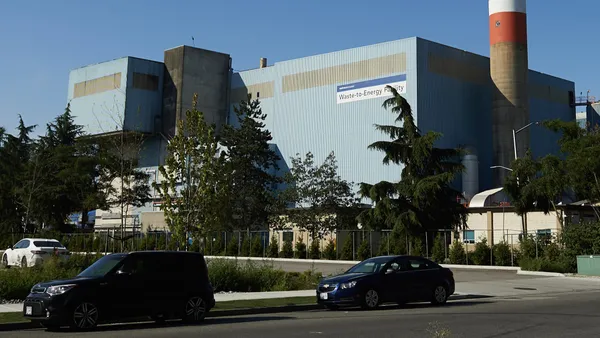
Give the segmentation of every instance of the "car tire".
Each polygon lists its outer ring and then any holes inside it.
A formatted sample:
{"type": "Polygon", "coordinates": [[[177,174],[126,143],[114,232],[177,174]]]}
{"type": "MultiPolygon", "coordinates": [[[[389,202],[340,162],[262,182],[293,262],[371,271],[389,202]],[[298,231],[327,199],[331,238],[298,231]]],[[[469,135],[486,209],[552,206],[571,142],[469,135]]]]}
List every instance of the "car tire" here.
{"type": "Polygon", "coordinates": [[[8,265],[8,258],[6,254],[2,256],[1,266],[2,268],[6,268],[6,269],[10,268],[10,265],[8,265]]]}
{"type": "Polygon", "coordinates": [[[374,289],[369,289],[362,295],[361,307],[364,309],[370,310],[375,309],[380,305],[380,296],[378,292],[374,289]]]}
{"type": "Polygon", "coordinates": [[[192,324],[197,324],[203,322],[205,318],[208,311],[207,303],[202,297],[198,296],[190,296],[184,305],[183,320],[184,322],[192,324]]]}
{"type": "Polygon", "coordinates": [[[94,329],[98,324],[99,315],[99,311],[97,307],[94,303],[90,302],[82,302],[75,306],[71,314],[71,321],[70,328],[76,330],[87,330],[94,329]]]}
{"type": "Polygon", "coordinates": [[[23,257],[21,261],[21,267],[24,268],[28,267],[27,261],[26,257],[23,257]]]}
{"type": "Polygon", "coordinates": [[[446,303],[448,299],[449,295],[448,294],[448,288],[444,285],[439,285],[435,286],[432,292],[432,296],[431,303],[434,305],[441,305],[446,303]]]}

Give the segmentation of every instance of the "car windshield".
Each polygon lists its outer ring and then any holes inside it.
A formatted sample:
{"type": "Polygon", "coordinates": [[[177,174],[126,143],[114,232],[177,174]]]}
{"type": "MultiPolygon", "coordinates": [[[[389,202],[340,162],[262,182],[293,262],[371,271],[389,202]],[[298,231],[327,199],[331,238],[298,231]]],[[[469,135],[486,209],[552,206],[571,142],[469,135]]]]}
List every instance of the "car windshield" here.
{"type": "Polygon", "coordinates": [[[123,260],[127,256],[119,255],[107,255],[98,260],[83,271],[77,277],[103,277],[123,260]]]}
{"type": "Polygon", "coordinates": [[[56,241],[34,241],[33,244],[36,245],[34,246],[39,248],[43,247],[58,248],[62,248],[64,247],[60,242],[56,241]]]}
{"type": "Polygon", "coordinates": [[[375,273],[380,271],[392,258],[388,257],[377,257],[375,258],[368,259],[356,265],[347,271],[346,273],[375,273]]]}

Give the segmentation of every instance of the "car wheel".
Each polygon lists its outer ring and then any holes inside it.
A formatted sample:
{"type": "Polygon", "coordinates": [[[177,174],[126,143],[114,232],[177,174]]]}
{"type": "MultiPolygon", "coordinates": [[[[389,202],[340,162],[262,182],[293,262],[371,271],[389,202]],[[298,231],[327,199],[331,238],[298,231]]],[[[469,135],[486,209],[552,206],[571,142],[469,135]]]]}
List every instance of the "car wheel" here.
{"type": "Polygon", "coordinates": [[[194,296],[189,298],[185,305],[184,311],[184,321],[190,323],[200,323],[205,319],[207,308],[206,302],[202,298],[198,296],[194,296]]]}
{"type": "Polygon", "coordinates": [[[4,256],[3,254],[2,261],[2,268],[10,268],[10,266],[8,264],[8,258],[6,254],[4,256]]]}
{"type": "Polygon", "coordinates": [[[449,296],[448,297],[448,292],[446,286],[442,285],[437,285],[433,290],[431,303],[435,305],[439,305],[444,304],[446,303],[449,296]]]}
{"type": "Polygon", "coordinates": [[[362,307],[365,309],[374,309],[378,307],[380,303],[380,299],[379,295],[377,291],[373,289],[370,289],[366,292],[365,292],[362,298],[362,307]]]}
{"type": "Polygon", "coordinates": [[[84,330],[91,329],[96,327],[98,322],[99,314],[98,308],[92,303],[88,302],[83,302],[76,306],[72,313],[72,322],[71,327],[75,329],[84,330]]]}
{"type": "Polygon", "coordinates": [[[27,266],[27,261],[26,257],[23,257],[21,261],[21,267],[27,267],[28,265],[27,266]]]}

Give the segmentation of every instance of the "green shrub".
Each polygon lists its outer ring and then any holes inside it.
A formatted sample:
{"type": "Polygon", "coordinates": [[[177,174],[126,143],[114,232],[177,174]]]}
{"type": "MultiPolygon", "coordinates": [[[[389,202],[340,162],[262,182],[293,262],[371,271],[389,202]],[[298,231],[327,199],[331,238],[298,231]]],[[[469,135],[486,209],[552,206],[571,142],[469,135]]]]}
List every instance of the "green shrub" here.
{"type": "Polygon", "coordinates": [[[233,256],[237,257],[239,254],[239,252],[238,237],[233,236],[232,238],[228,239],[227,244],[226,251],[226,255],[229,256],[233,256]]]}
{"type": "Polygon", "coordinates": [[[324,250],[323,254],[325,259],[330,260],[335,260],[337,259],[336,254],[336,250],[335,241],[332,239],[330,239],[327,244],[324,250]]]}
{"type": "Polygon", "coordinates": [[[296,243],[295,248],[295,257],[301,259],[305,259],[307,256],[307,250],[306,245],[303,241],[302,237],[300,237],[296,243]]]}
{"type": "Polygon", "coordinates": [[[262,236],[256,234],[252,240],[251,252],[251,256],[256,257],[263,257],[264,250],[263,249],[262,236]]]}
{"type": "Polygon", "coordinates": [[[367,259],[371,257],[371,250],[369,240],[370,239],[367,238],[363,239],[357,251],[358,260],[362,261],[367,259]]]}
{"type": "Polygon", "coordinates": [[[435,262],[440,263],[444,263],[444,261],[446,257],[445,247],[446,243],[444,243],[444,238],[440,235],[442,234],[438,233],[435,238],[432,250],[432,258],[435,262]]]}
{"type": "Polygon", "coordinates": [[[317,237],[317,239],[313,239],[310,246],[309,255],[310,259],[319,259],[321,258],[320,245],[320,241],[317,237]]]}
{"type": "Polygon", "coordinates": [[[343,260],[352,260],[354,259],[353,236],[348,235],[350,236],[347,236],[343,246],[342,251],[340,254],[340,259],[343,260]]]}
{"type": "Polygon", "coordinates": [[[279,256],[279,244],[276,236],[274,234],[269,244],[268,249],[267,256],[271,258],[275,258],[279,256]]]}
{"type": "Polygon", "coordinates": [[[470,260],[476,265],[491,265],[490,259],[491,255],[490,247],[487,242],[487,238],[483,238],[480,242],[476,243],[474,251],[470,255],[470,260]]]}
{"type": "Polygon", "coordinates": [[[520,268],[524,270],[533,271],[555,272],[560,273],[572,273],[576,271],[576,269],[574,270],[571,262],[569,257],[561,256],[558,260],[552,261],[546,258],[535,258],[523,257],[520,261],[520,268]]]}
{"type": "Polygon", "coordinates": [[[449,256],[451,264],[466,264],[466,252],[464,246],[460,241],[456,240],[452,243],[452,244],[450,248],[449,256]]]}
{"type": "MultiPolygon", "coordinates": [[[[299,273],[289,273],[279,269],[275,269],[272,265],[265,263],[256,263],[252,261],[243,262],[230,259],[211,259],[208,263],[209,277],[216,292],[224,291],[245,292],[302,290],[314,289],[323,275],[310,271],[299,273]]],[[[101,256],[97,255],[73,255],[67,263],[60,262],[56,259],[50,259],[40,266],[23,269],[19,268],[9,269],[0,273],[0,300],[23,300],[28,294],[33,285],[46,281],[71,278],[75,276],[101,256]]]]}
{"type": "Polygon", "coordinates": [[[417,236],[412,238],[412,245],[410,254],[414,256],[423,256],[424,254],[424,248],[423,241],[420,236],[417,236]]]}
{"type": "Polygon", "coordinates": [[[378,256],[385,256],[390,254],[391,250],[391,236],[392,235],[388,234],[386,235],[381,237],[378,250],[377,253],[378,256]]]}
{"type": "Polygon", "coordinates": [[[283,242],[282,250],[280,253],[280,257],[283,258],[293,258],[294,254],[292,243],[291,241],[287,240],[283,242]]]}
{"type": "Polygon", "coordinates": [[[250,256],[251,246],[251,240],[249,236],[248,235],[244,235],[246,236],[243,236],[240,253],[241,258],[242,257],[248,257],[250,256]]]}
{"type": "Polygon", "coordinates": [[[504,241],[503,241],[498,244],[494,245],[493,250],[493,260],[495,265],[500,266],[510,266],[511,264],[511,251],[509,245],[504,241]]]}

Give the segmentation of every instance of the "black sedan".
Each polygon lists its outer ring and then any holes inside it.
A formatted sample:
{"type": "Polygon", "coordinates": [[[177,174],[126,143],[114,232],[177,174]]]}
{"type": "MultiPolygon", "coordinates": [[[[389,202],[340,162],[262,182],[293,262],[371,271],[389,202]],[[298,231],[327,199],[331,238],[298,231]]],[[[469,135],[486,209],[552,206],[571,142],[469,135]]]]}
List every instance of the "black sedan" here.
{"type": "Polygon", "coordinates": [[[452,271],[422,257],[410,256],[381,256],[368,259],[354,266],[343,274],[323,279],[317,287],[317,302],[332,309],[342,306],[352,306],[359,305],[366,309],[373,309],[384,303],[393,302],[399,304],[426,301],[436,304],[444,304],[455,291],[455,283],[452,271]]]}

